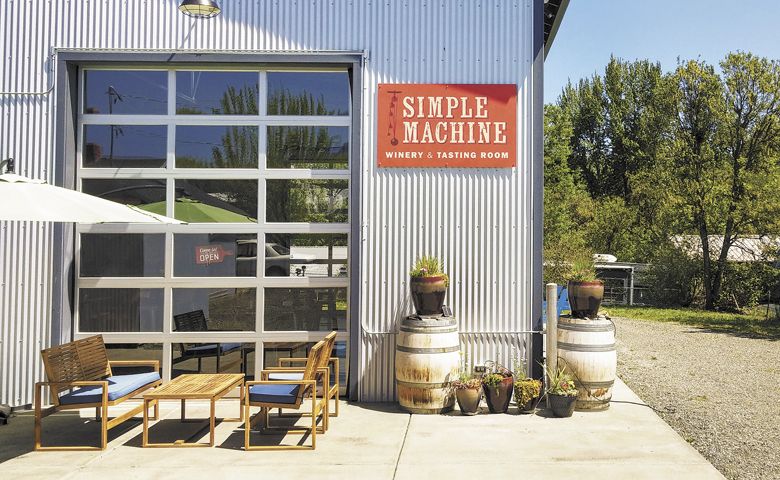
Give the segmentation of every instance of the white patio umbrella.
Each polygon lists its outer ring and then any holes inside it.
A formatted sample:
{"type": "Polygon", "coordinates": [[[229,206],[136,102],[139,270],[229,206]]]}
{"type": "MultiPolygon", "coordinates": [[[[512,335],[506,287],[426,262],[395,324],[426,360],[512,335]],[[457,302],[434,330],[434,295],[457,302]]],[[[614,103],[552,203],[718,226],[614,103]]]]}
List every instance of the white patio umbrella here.
{"type": "Polygon", "coordinates": [[[31,179],[11,173],[13,166],[11,162],[8,173],[0,174],[0,220],[25,221],[70,222],[91,224],[100,223],[186,223],[175,219],[145,211],[135,207],[121,204],[76,191],[51,185],[41,180],[31,179]]]}

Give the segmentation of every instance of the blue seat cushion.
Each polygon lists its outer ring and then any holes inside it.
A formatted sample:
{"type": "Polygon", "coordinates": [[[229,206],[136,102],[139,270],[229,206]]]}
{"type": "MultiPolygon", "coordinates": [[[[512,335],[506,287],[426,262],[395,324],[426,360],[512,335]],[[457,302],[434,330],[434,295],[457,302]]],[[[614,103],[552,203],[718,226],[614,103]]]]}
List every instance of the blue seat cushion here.
{"type": "Polygon", "coordinates": [[[219,345],[220,354],[224,354],[238,349],[243,345],[240,343],[223,343],[219,344],[210,344],[194,346],[186,349],[185,355],[207,355],[211,354],[213,355],[217,353],[217,345],[219,345]]]}
{"type": "Polygon", "coordinates": [[[295,404],[301,385],[281,384],[276,385],[254,385],[249,388],[250,402],[256,403],[295,404]]]}
{"type": "MultiPolygon", "coordinates": [[[[140,388],[160,380],[160,376],[158,372],[149,372],[145,373],[124,375],[117,375],[107,378],[108,386],[108,400],[112,401],[122,397],[140,388]]],[[[72,392],[59,397],[60,404],[100,403],[102,400],[102,386],[87,386],[78,388],[72,392]]]]}
{"type": "Polygon", "coordinates": [[[278,381],[285,380],[293,380],[295,381],[302,380],[304,375],[303,373],[291,372],[281,372],[279,373],[273,373],[269,374],[269,380],[274,380],[278,381]]]}

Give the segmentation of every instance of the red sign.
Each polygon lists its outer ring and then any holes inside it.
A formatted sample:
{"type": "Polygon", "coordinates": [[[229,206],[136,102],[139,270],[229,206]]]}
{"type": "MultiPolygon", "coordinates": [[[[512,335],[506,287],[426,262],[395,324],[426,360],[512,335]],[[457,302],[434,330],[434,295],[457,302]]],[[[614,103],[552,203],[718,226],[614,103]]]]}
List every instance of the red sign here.
{"type": "Polygon", "coordinates": [[[196,264],[203,265],[209,265],[215,263],[222,263],[225,256],[230,256],[234,254],[234,252],[226,250],[220,245],[208,245],[206,246],[197,246],[195,250],[195,256],[196,264]]]}
{"type": "Polygon", "coordinates": [[[517,86],[512,84],[380,84],[378,91],[378,128],[377,151],[379,167],[463,167],[491,168],[514,167],[516,163],[516,144],[517,86]]]}

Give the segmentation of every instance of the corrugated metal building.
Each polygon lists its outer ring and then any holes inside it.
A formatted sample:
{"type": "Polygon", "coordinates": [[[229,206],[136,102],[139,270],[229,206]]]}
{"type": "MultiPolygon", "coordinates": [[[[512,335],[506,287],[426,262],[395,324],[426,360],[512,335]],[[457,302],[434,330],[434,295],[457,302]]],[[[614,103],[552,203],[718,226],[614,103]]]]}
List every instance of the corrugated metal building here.
{"type": "Polygon", "coordinates": [[[239,363],[249,375],[279,355],[292,355],[322,336],[321,330],[337,328],[350,396],[363,402],[394,399],[393,354],[397,324],[409,312],[408,271],[417,255],[442,256],[451,279],[447,300],[459,322],[463,348],[472,362],[532,355],[530,331],[537,327],[541,309],[542,79],[543,57],[568,2],[549,0],[483,1],[223,0],[221,15],[204,21],[180,14],[177,0],[10,0],[0,3],[0,51],[4,52],[0,77],[0,157],[15,157],[19,174],[123,201],[143,190],[152,200],[159,193],[161,213],[180,216],[180,196],[197,205],[197,194],[207,195],[226,212],[245,214],[249,221],[222,220],[178,226],[67,225],[0,221],[0,402],[18,406],[32,403],[32,384],[42,378],[41,348],[101,332],[115,358],[152,356],[163,360],[165,379],[194,367],[185,357],[189,345],[240,344],[248,356],[239,363]],[[513,84],[517,86],[517,165],[512,168],[377,168],[377,89],[382,83],[513,84]],[[289,158],[270,149],[274,141],[289,142],[293,135],[327,135],[327,149],[310,163],[275,165],[289,158]],[[238,246],[222,265],[206,265],[207,273],[191,273],[178,254],[203,244],[238,246]],[[200,140],[207,150],[240,156],[247,151],[228,152],[225,141],[238,133],[251,140],[248,164],[218,165],[191,148],[200,140]],[[177,329],[174,318],[195,311],[222,322],[206,333],[177,329]],[[279,190],[287,200],[301,194],[306,207],[276,205],[279,190]],[[300,93],[316,111],[288,110],[300,93]],[[274,255],[288,259],[277,276],[269,258],[274,255]],[[223,85],[222,100],[209,100],[206,90],[223,85]],[[246,75],[252,76],[248,97],[241,97],[246,75]],[[106,259],[130,259],[107,270],[106,259]],[[243,100],[231,107],[224,101],[231,94],[243,100]],[[217,271],[225,265],[236,267],[232,275],[217,271]],[[239,198],[249,191],[248,208],[239,198]],[[234,194],[213,193],[229,187],[234,194]]]}

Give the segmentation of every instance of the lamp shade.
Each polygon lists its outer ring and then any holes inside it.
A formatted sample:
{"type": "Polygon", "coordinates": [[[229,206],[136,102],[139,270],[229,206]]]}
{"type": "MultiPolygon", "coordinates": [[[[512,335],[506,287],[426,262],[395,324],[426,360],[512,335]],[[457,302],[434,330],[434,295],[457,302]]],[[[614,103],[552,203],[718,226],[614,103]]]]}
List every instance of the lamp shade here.
{"type": "Polygon", "coordinates": [[[212,0],[182,0],[179,6],[179,10],[186,15],[197,18],[210,18],[219,14],[222,11],[216,1],[212,0]]]}

